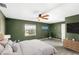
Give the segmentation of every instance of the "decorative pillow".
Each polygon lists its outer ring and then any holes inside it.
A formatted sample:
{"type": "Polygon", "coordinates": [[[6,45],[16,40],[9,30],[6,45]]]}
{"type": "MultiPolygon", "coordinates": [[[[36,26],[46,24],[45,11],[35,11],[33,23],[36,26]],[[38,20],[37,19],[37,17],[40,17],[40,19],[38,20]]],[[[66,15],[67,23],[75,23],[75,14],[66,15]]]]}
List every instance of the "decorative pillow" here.
{"type": "Polygon", "coordinates": [[[15,43],[13,46],[13,51],[14,53],[12,54],[17,54],[22,55],[22,51],[19,43],[15,43]]]}
{"type": "Polygon", "coordinates": [[[0,54],[4,55],[11,54],[13,53],[12,47],[8,44],[7,44],[4,49],[4,51],[0,54]]]}
{"type": "Polygon", "coordinates": [[[13,51],[13,52],[17,52],[18,48],[18,43],[13,43],[12,47],[13,51]]]}
{"type": "Polygon", "coordinates": [[[0,45],[1,44],[5,46],[8,42],[8,39],[3,39],[5,40],[0,41],[0,45]]]}
{"type": "Polygon", "coordinates": [[[8,43],[12,48],[14,53],[15,52],[17,51],[17,43],[14,41],[13,43],[10,39],[8,42],[8,43]]]}
{"type": "Polygon", "coordinates": [[[14,43],[10,40],[8,40],[8,44],[12,46],[13,44],[14,43]]]}
{"type": "Polygon", "coordinates": [[[4,49],[4,46],[0,44],[0,55],[1,53],[4,49]]]}

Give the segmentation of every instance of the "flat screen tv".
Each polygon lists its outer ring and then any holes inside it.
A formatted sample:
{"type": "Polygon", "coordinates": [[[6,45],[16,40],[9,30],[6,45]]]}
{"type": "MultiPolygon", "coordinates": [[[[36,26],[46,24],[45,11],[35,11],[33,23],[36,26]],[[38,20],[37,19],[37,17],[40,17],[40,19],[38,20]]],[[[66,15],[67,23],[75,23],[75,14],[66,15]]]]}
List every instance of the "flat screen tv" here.
{"type": "Polygon", "coordinates": [[[67,26],[67,32],[70,33],[78,33],[79,35],[79,22],[77,23],[68,23],[67,26]]]}

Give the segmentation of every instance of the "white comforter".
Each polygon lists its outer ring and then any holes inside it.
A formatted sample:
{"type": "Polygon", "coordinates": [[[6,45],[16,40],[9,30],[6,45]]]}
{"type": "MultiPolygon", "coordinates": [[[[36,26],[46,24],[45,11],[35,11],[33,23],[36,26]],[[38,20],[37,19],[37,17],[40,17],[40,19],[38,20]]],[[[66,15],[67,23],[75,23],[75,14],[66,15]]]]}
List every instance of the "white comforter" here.
{"type": "Polygon", "coordinates": [[[50,45],[39,40],[34,39],[36,40],[23,41],[19,43],[20,45],[21,51],[23,55],[46,55],[55,54],[57,52],[55,48],[50,45]]]}

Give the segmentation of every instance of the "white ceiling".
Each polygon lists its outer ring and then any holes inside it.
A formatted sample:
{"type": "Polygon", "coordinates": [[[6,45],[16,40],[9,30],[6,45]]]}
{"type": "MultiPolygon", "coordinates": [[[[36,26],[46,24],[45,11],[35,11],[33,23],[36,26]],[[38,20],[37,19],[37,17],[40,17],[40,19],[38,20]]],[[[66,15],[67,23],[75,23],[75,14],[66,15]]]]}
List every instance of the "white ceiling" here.
{"type": "Polygon", "coordinates": [[[49,12],[51,14],[51,18],[50,21],[52,21],[52,23],[60,22],[65,21],[65,17],[66,17],[74,15],[79,14],[79,3],[66,3],[61,6],[49,12]]]}
{"type": "MultiPolygon", "coordinates": [[[[53,9],[58,7],[62,4],[54,3],[56,4],[44,3],[6,3],[7,7],[7,9],[2,9],[3,12],[6,17],[19,19],[33,21],[38,21],[37,18],[38,14],[43,12],[47,12],[47,13],[53,9]]],[[[45,21],[40,21],[42,22],[49,23],[51,21],[49,20],[45,21]]]]}
{"type": "Polygon", "coordinates": [[[0,7],[0,8],[6,17],[18,19],[24,20],[35,21],[39,22],[37,19],[38,14],[43,12],[47,12],[49,15],[49,19],[44,21],[39,21],[41,22],[48,23],[52,23],[61,22],[65,21],[65,17],[77,14],[79,14],[79,4],[75,3],[72,3],[68,4],[70,3],[66,4],[68,3],[63,4],[59,3],[52,3],[54,4],[50,3],[6,3],[7,7],[7,9],[5,8],[0,7]]]}

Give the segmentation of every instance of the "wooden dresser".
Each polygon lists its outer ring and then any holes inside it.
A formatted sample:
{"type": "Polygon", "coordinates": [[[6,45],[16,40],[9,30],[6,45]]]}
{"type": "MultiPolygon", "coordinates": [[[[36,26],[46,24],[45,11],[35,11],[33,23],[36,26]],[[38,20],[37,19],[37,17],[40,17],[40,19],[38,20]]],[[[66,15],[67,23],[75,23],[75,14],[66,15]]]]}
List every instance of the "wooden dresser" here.
{"type": "Polygon", "coordinates": [[[68,40],[64,40],[63,44],[65,48],[67,48],[73,50],[77,52],[79,52],[79,42],[78,41],[68,40]]]}

